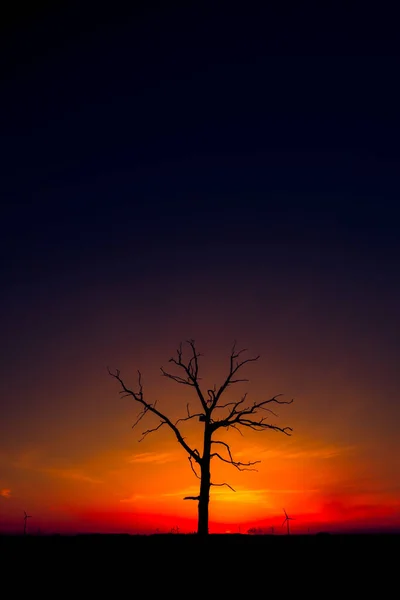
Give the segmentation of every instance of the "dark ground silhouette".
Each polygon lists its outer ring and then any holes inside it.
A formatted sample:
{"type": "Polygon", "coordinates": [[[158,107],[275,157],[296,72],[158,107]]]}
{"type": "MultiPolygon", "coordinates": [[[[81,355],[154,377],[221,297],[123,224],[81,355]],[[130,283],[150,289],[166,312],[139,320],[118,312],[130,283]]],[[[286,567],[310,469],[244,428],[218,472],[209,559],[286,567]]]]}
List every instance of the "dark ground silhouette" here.
{"type": "Polygon", "coordinates": [[[370,535],[340,535],[319,533],[315,535],[271,535],[211,534],[205,538],[192,534],[121,535],[31,536],[0,536],[0,553],[3,578],[9,576],[16,583],[31,591],[50,586],[56,596],[70,588],[74,594],[87,592],[116,597],[128,594],[133,597],[160,594],[187,598],[201,596],[212,598],[240,595],[244,598],[279,593],[285,597],[306,593],[310,597],[340,597],[363,592],[373,593],[381,598],[386,598],[397,583],[396,565],[400,546],[400,534],[370,535]],[[16,576],[20,565],[26,565],[23,578],[16,576]]]}
{"type": "Polygon", "coordinates": [[[139,553],[137,560],[145,562],[158,552],[190,553],[193,558],[203,554],[205,550],[226,553],[233,556],[243,552],[249,560],[258,556],[281,557],[283,552],[286,559],[305,556],[316,560],[323,555],[330,555],[343,558],[375,556],[381,557],[392,554],[398,555],[400,548],[400,534],[333,534],[321,532],[314,535],[258,535],[236,534],[210,534],[205,539],[193,534],[164,534],[142,535],[116,534],[96,534],[25,536],[0,535],[0,548],[3,553],[16,556],[39,554],[44,557],[73,553],[74,557],[101,556],[116,559],[124,554],[139,553]]]}

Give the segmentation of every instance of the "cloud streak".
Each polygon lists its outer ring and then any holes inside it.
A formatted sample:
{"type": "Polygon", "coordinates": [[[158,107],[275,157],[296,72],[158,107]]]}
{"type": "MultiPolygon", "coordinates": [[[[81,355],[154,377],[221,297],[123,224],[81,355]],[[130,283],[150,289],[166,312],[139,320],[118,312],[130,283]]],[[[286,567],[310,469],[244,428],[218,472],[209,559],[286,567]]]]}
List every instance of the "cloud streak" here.
{"type": "Polygon", "coordinates": [[[97,484],[102,483],[102,480],[92,477],[84,473],[82,470],[70,468],[41,468],[40,471],[48,474],[55,477],[83,482],[97,484]]]}
{"type": "Polygon", "coordinates": [[[133,503],[137,501],[146,500],[144,499],[149,499],[151,496],[140,494],[135,494],[131,496],[130,497],[121,499],[120,502],[123,503],[133,503]]]}
{"type": "Polygon", "coordinates": [[[147,452],[143,453],[137,454],[131,456],[127,459],[129,463],[141,463],[164,464],[176,460],[175,454],[170,453],[147,452]]]}
{"type": "Polygon", "coordinates": [[[11,490],[7,488],[5,488],[0,490],[0,496],[8,499],[9,498],[11,497],[11,490]]]}
{"type": "MultiPolygon", "coordinates": [[[[276,489],[270,488],[254,489],[236,488],[236,491],[234,492],[226,487],[213,487],[211,491],[211,496],[217,500],[224,500],[258,503],[263,500],[274,494],[296,494],[315,493],[320,491],[317,489],[276,489]]],[[[198,488],[187,488],[176,491],[162,494],[163,497],[175,497],[194,496],[198,494],[198,488]]]]}
{"type": "Polygon", "coordinates": [[[82,469],[74,467],[57,467],[47,466],[42,452],[38,449],[32,449],[20,453],[16,456],[8,461],[11,466],[17,469],[21,469],[46,474],[52,477],[72,480],[95,484],[102,483],[101,480],[88,474],[82,469]]]}
{"type": "Polygon", "coordinates": [[[256,456],[261,459],[287,459],[285,460],[314,459],[327,460],[350,453],[356,448],[353,446],[344,446],[332,444],[323,446],[307,448],[281,448],[269,449],[259,446],[252,446],[244,449],[236,453],[236,456],[240,457],[245,456],[256,456]]]}

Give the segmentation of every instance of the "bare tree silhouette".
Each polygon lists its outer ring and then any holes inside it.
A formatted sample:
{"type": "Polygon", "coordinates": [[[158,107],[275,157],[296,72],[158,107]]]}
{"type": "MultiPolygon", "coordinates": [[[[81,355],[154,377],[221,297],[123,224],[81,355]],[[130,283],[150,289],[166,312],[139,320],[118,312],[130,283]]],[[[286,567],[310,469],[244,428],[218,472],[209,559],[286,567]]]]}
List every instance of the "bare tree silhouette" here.
{"type": "Polygon", "coordinates": [[[28,518],[32,518],[32,515],[28,515],[24,510],[24,528],[23,532],[25,536],[27,532],[27,522],[28,518]]]}
{"type": "Polygon", "coordinates": [[[169,362],[174,364],[179,374],[169,373],[161,367],[162,376],[194,389],[199,403],[199,411],[191,414],[188,402],[186,409],[188,415],[173,422],[156,407],[157,401],[145,401],[141,372],[138,370],[138,390],[134,391],[126,386],[118,370],[112,373],[108,367],[109,374],[117,380],[122,388],[119,393],[124,397],[131,397],[142,407],[132,428],[136,426],[147,413],[152,413],[161,419],[157,426],[143,432],[141,440],[149,434],[158,430],[165,425],[171,429],[179,443],[187,453],[191,469],[200,482],[199,496],[187,496],[184,500],[193,500],[198,502],[198,535],[208,535],[210,487],[215,486],[226,486],[235,491],[228,483],[216,483],[211,481],[211,460],[215,458],[223,462],[230,464],[240,471],[249,470],[257,471],[252,467],[261,461],[242,462],[234,460],[229,443],[212,438],[219,429],[234,429],[242,433],[242,429],[247,428],[257,431],[273,430],[291,436],[292,427],[280,427],[267,422],[266,417],[261,414],[267,413],[277,416],[269,407],[274,404],[291,404],[293,400],[286,401],[279,399],[280,394],[259,402],[247,403],[247,393],[242,396],[240,400],[221,404],[221,397],[228,387],[236,383],[249,381],[244,378],[238,378],[238,372],[245,364],[257,361],[261,356],[240,360],[246,349],[236,350],[236,342],[233,346],[230,357],[228,374],[218,389],[216,385],[205,394],[199,386],[199,357],[203,356],[196,350],[195,340],[188,340],[189,358],[184,360],[182,344],[178,348],[176,357],[170,358],[169,362]],[[202,453],[189,445],[178,427],[179,423],[194,419],[204,424],[202,453]],[[223,454],[217,451],[217,446],[223,450],[223,454]]]}
{"type": "Polygon", "coordinates": [[[283,509],[285,516],[285,518],[282,524],[282,528],[285,524],[286,522],[287,526],[287,534],[290,535],[290,531],[289,522],[290,520],[294,520],[294,518],[293,517],[289,517],[285,510],[286,509],[283,509]]]}

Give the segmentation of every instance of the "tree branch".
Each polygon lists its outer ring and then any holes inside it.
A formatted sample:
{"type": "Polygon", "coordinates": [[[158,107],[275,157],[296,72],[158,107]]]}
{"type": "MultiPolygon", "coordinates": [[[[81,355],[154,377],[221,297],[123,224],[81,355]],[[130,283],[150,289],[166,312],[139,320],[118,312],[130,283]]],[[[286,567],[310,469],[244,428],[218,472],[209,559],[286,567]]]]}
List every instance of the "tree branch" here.
{"type": "Polygon", "coordinates": [[[228,406],[233,406],[233,407],[230,411],[228,417],[225,418],[227,419],[231,418],[230,417],[238,412],[237,409],[240,405],[244,403],[247,397],[247,393],[245,393],[241,399],[242,400],[240,400],[236,402],[231,402],[223,406],[217,406],[214,408],[225,408],[228,406]]]}
{"type": "Polygon", "coordinates": [[[222,427],[243,426],[259,431],[265,429],[270,429],[290,435],[293,430],[291,427],[280,427],[266,422],[265,417],[261,418],[256,418],[257,412],[262,410],[271,413],[275,416],[277,416],[267,405],[272,403],[281,404],[291,404],[294,400],[286,401],[277,399],[281,394],[275,396],[267,400],[260,402],[255,402],[250,406],[242,408],[238,411],[238,407],[242,405],[246,399],[246,393],[239,402],[229,404],[232,406],[227,417],[223,419],[217,420],[212,423],[212,427],[214,431],[222,427]]]}
{"type": "Polygon", "coordinates": [[[226,486],[230,488],[233,492],[236,492],[236,490],[231,486],[227,483],[210,483],[211,486],[222,487],[222,486],[226,486]]]}
{"type": "Polygon", "coordinates": [[[161,421],[158,426],[151,429],[149,429],[142,433],[142,437],[139,439],[139,443],[140,442],[149,434],[159,430],[162,426],[166,424],[166,421],[161,421]]]}
{"type": "MultiPolygon", "coordinates": [[[[191,469],[195,475],[199,480],[201,480],[201,476],[197,473],[193,465],[192,460],[192,456],[189,455],[188,458],[190,465],[191,469]]],[[[197,452],[198,460],[197,458],[197,462],[201,462],[201,460],[197,452]]]]}
{"type": "Polygon", "coordinates": [[[187,343],[190,347],[192,352],[192,356],[186,364],[183,360],[183,356],[182,343],[177,350],[177,358],[170,358],[169,362],[174,364],[181,369],[185,373],[186,377],[182,377],[168,372],[161,367],[162,375],[184,385],[188,385],[195,388],[198,397],[205,412],[208,410],[207,402],[204,397],[199,386],[198,367],[198,358],[202,355],[196,351],[194,340],[188,340],[187,343]]]}
{"type": "Polygon", "coordinates": [[[190,414],[189,406],[189,402],[187,405],[187,414],[188,416],[184,418],[180,418],[175,422],[175,426],[176,425],[180,422],[189,420],[198,417],[200,421],[201,419],[202,421],[205,416],[204,413],[200,413],[190,414]]]}
{"type": "Polygon", "coordinates": [[[221,396],[227,387],[231,384],[247,381],[249,380],[245,379],[233,379],[233,377],[239,370],[243,366],[248,363],[257,361],[260,357],[259,355],[255,357],[246,359],[241,361],[237,360],[241,354],[247,351],[247,349],[243,349],[239,351],[236,351],[236,341],[235,341],[231,352],[230,359],[230,367],[228,375],[224,383],[223,383],[214,397],[212,408],[216,406],[221,396]]]}
{"type": "Polygon", "coordinates": [[[155,407],[156,403],[152,404],[148,403],[144,398],[141,373],[138,370],[138,377],[139,391],[135,392],[127,387],[120,375],[120,370],[118,369],[113,373],[107,366],[108,373],[118,381],[121,386],[124,396],[131,396],[135,401],[143,406],[142,413],[137,420],[136,425],[147,412],[151,412],[160,418],[161,422],[158,427],[144,432],[142,439],[151,432],[155,431],[165,424],[169,426],[174,433],[179,443],[196,462],[200,462],[200,458],[198,452],[194,451],[185,441],[177,426],[171,422],[172,421],[155,407]]]}
{"type": "Polygon", "coordinates": [[[235,461],[232,456],[230,446],[225,442],[218,440],[212,440],[211,443],[214,444],[218,444],[222,445],[226,448],[228,453],[229,459],[223,457],[218,453],[212,453],[210,458],[217,457],[222,461],[232,465],[236,468],[241,471],[257,471],[257,469],[251,469],[252,466],[261,462],[260,460],[255,461],[251,461],[244,463],[239,461],[235,461]]]}

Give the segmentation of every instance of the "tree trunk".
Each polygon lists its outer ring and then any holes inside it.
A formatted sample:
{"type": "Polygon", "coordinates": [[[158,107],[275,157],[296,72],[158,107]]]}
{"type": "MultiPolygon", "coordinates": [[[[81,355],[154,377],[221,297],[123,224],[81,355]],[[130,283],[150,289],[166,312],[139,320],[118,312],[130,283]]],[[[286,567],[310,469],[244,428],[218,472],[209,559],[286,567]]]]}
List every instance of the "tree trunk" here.
{"type": "Polygon", "coordinates": [[[211,481],[210,470],[211,438],[209,423],[205,423],[204,440],[204,444],[201,468],[201,478],[199,499],[198,506],[198,535],[204,536],[208,535],[209,511],[209,502],[211,481]]]}

